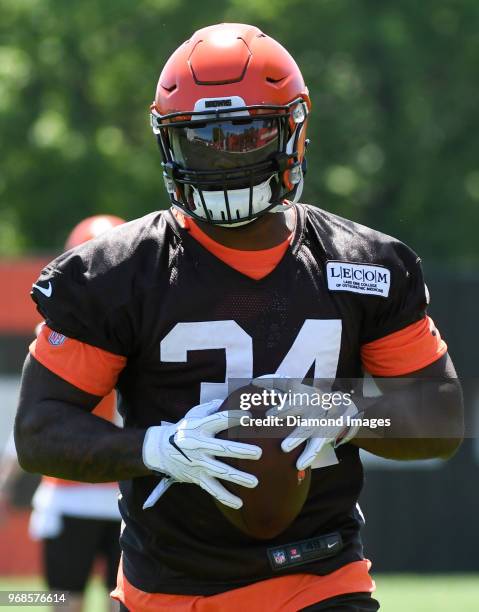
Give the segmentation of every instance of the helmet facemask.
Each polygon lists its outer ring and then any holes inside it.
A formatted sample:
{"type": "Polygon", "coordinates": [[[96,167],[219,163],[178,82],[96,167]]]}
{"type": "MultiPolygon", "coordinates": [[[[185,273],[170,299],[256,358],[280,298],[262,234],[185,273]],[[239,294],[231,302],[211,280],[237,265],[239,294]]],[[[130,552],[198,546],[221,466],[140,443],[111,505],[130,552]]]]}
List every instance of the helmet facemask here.
{"type": "Polygon", "coordinates": [[[234,96],[230,98],[198,100],[192,112],[178,112],[160,115],[153,104],[151,115],[152,128],[157,137],[163,160],[162,166],[165,183],[172,204],[193,218],[214,224],[230,226],[247,223],[270,211],[285,209],[283,203],[286,199],[297,201],[302,189],[304,151],[298,152],[299,137],[305,129],[308,110],[306,103],[301,97],[286,105],[258,105],[246,106],[241,98],[234,96]]]}

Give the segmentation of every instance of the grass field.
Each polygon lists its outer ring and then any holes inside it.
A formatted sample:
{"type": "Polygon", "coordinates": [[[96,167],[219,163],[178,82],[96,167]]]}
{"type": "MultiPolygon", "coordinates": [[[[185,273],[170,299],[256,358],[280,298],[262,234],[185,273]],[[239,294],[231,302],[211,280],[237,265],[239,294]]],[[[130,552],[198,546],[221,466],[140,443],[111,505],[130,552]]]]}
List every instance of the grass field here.
{"type": "MultiPolygon", "coordinates": [[[[381,610],[385,612],[476,612],[479,608],[479,573],[468,575],[440,575],[428,576],[406,575],[375,575],[377,587],[377,596],[381,603],[381,610]]],[[[87,595],[87,612],[107,612],[104,603],[104,591],[99,582],[95,581],[90,584],[87,595]]],[[[8,579],[2,578],[0,582],[0,590],[28,590],[42,588],[42,583],[35,579],[8,579]]],[[[42,607],[22,607],[14,607],[22,612],[38,612],[42,607]]]]}
{"type": "Polygon", "coordinates": [[[479,574],[453,575],[434,575],[430,576],[418,575],[375,575],[377,590],[376,595],[381,604],[381,609],[385,612],[475,612],[479,610],[479,574]]]}

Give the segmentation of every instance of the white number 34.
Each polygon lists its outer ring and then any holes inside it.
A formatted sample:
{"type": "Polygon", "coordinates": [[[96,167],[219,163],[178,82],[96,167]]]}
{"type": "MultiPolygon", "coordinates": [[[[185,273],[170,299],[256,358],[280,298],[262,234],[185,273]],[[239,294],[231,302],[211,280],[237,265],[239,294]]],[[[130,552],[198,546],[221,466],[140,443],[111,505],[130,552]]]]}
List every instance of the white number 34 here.
{"type": "MultiPolygon", "coordinates": [[[[188,351],[209,350],[216,349],[225,351],[226,363],[225,381],[221,383],[201,382],[200,404],[215,399],[225,399],[228,394],[228,379],[245,379],[249,380],[253,378],[253,339],[233,319],[225,321],[183,322],[175,325],[162,341],[160,347],[162,362],[188,362],[188,351]]],[[[291,347],[275,373],[269,372],[262,373],[291,378],[303,379],[314,363],[314,379],[334,379],[336,375],[340,349],[342,324],[340,320],[335,319],[329,320],[306,319],[291,347]]]]}

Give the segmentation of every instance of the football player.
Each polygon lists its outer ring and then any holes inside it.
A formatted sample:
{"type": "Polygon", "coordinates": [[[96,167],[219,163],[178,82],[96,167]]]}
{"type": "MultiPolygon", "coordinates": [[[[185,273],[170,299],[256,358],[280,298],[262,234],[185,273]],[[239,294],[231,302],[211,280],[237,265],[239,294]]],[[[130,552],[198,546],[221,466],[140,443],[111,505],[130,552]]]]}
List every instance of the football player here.
{"type": "MultiPolygon", "coordinates": [[[[124,609],[136,612],[154,610],[203,611],[282,610],[370,611],[379,609],[359,533],[363,518],[356,503],[363,483],[359,446],[393,458],[449,457],[460,443],[462,422],[461,394],[444,341],[426,313],[427,301],[420,260],[410,248],[393,238],[310,205],[299,204],[305,169],[306,135],[311,103],[300,69],[286,49],[254,26],[222,23],[198,31],[172,54],[161,73],[151,111],[151,124],[161,152],[163,174],[172,207],[131,222],[56,259],[43,270],[31,293],[47,323],[26,360],[16,426],[16,442],[21,463],[27,470],[91,482],[121,480],[122,556],[115,595],[124,609]],[[330,433],[327,443],[335,458],[313,472],[310,494],[300,514],[283,534],[267,542],[246,537],[224,518],[213,499],[236,509],[243,503],[222,484],[226,481],[254,488],[256,477],[227,465],[223,458],[260,459],[261,448],[217,437],[217,433],[239,423],[240,411],[217,412],[232,380],[265,376],[325,379],[362,378],[365,369],[373,376],[397,380],[397,395],[366,407],[374,418],[399,418],[400,436],[393,428],[383,439],[370,439],[356,431],[330,433]],[[126,427],[122,430],[89,414],[104,394],[117,387],[126,427]],[[310,552],[299,566],[288,557],[288,544],[300,541],[310,552]],[[418,427],[439,415],[434,438],[417,439],[418,427]],[[47,340],[52,332],[66,336],[61,352],[47,340]],[[434,378],[425,394],[411,379],[434,378]],[[323,536],[337,534],[332,551],[323,536]]],[[[314,463],[325,447],[308,441],[306,463],[314,463]]]]}
{"type": "MultiPolygon", "coordinates": [[[[115,584],[120,552],[118,540],[120,531],[120,517],[117,504],[118,488],[116,483],[86,484],[54,477],[44,476],[32,500],[33,510],[30,517],[29,533],[32,539],[42,541],[42,567],[45,580],[50,589],[69,592],[67,605],[60,603],[57,607],[65,612],[80,612],[84,605],[84,592],[95,561],[99,556],[105,560],[104,583],[109,592],[115,584]]],[[[97,215],[87,218],[76,225],[67,238],[65,249],[70,249],[97,237],[116,226],[123,224],[124,220],[112,215],[97,215]]],[[[0,501],[19,475],[20,471],[12,441],[8,446],[0,461],[0,501]]],[[[114,422],[117,416],[115,391],[111,391],[98,403],[93,412],[94,416],[114,422]]],[[[48,342],[61,353],[65,337],[53,331],[48,337],[48,342]]],[[[79,359],[74,367],[79,370],[85,365],[79,359]]],[[[37,335],[43,333],[41,323],[37,328],[37,335]]]]}

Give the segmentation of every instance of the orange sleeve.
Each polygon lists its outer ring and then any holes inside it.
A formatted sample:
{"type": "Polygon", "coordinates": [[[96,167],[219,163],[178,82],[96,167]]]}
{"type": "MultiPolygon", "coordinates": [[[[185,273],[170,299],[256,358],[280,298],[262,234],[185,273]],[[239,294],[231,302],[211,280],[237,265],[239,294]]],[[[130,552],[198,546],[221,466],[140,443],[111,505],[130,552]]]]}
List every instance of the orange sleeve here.
{"type": "Polygon", "coordinates": [[[361,357],[364,368],[371,374],[381,376],[398,376],[410,373],[426,367],[437,360],[447,352],[447,345],[442,339],[431,318],[427,316],[419,321],[384,337],[363,345],[361,349],[361,357]]]}
{"type": "Polygon", "coordinates": [[[106,420],[110,422],[113,422],[115,418],[116,406],[116,395],[115,391],[111,391],[108,395],[104,396],[92,412],[93,414],[106,420]]]}
{"type": "Polygon", "coordinates": [[[34,358],[51,371],[71,384],[88,393],[103,397],[107,395],[115,386],[119,375],[126,364],[126,357],[117,355],[96,347],[65,336],[51,329],[47,325],[43,325],[36,340],[30,345],[30,352],[34,358]]]}

